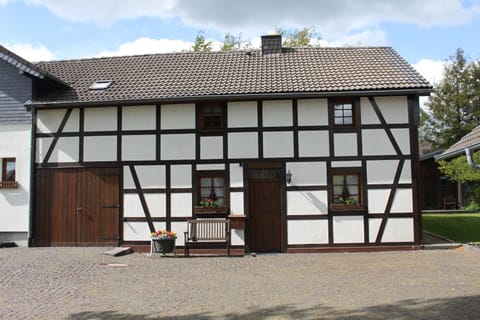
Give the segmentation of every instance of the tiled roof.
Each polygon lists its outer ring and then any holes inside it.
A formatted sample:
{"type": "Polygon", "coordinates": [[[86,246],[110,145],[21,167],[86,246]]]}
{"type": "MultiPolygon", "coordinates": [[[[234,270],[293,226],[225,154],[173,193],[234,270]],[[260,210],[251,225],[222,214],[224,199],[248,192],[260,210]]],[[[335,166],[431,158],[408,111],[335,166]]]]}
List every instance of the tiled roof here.
{"type": "Polygon", "coordinates": [[[342,48],[319,48],[285,49],[283,53],[262,55],[260,51],[247,52],[243,51],[199,53],[176,53],[45,62],[39,63],[39,67],[55,75],[69,84],[71,88],[51,93],[33,102],[34,104],[53,103],[72,103],[129,101],[134,102],[144,100],[157,101],[218,96],[318,93],[389,90],[410,90],[424,94],[430,91],[431,85],[390,47],[364,47],[358,48],[344,47],[342,48]],[[99,80],[113,80],[112,85],[104,91],[88,90],[92,83],[99,80]]]}
{"type": "Polygon", "coordinates": [[[435,157],[437,160],[453,158],[464,154],[465,147],[474,150],[480,149],[480,126],[478,126],[469,133],[464,136],[457,142],[451,146],[444,152],[440,155],[435,157]]]}

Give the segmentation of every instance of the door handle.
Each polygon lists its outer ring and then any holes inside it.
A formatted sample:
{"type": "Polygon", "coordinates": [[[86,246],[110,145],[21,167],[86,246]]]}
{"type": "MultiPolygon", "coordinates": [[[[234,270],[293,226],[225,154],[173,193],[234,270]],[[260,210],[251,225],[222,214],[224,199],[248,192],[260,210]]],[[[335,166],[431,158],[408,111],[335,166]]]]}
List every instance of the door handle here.
{"type": "Polygon", "coordinates": [[[76,211],[78,214],[81,213],[82,209],[82,207],[78,207],[77,206],[76,211]]]}

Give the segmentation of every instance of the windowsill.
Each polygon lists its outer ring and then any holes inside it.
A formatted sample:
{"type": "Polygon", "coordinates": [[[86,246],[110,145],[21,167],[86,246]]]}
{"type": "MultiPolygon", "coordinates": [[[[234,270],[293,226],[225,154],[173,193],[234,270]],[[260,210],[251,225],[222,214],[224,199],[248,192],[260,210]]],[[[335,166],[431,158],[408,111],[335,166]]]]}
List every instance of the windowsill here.
{"type": "Polygon", "coordinates": [[[219,207],[221,206],[211,207],[195,206],[194,211],[194,213],[199,214],[225,214],[229,211],[228,207],[219,207]]]}
{"type": "Polygon", "coordinates": [[[365,206],[362,204],[331,204],[330,207],[331,210],[336,211],[361,211],[365,210],[365,206]]]}
{"type": "Polygon", "coordinates": [[[0,189],[17,189],[18,187],[18,182],[16,181],[1,181],[0,184],[0,189]]]}

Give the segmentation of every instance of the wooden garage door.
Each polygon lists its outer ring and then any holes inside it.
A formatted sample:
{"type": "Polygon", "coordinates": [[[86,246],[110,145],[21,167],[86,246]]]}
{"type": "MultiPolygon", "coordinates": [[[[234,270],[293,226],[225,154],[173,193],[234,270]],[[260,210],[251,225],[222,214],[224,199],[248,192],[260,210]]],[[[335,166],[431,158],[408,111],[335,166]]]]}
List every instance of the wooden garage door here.
{"type": "Polygon", "coordinates": [[[120,176],[118,168],[80,168],[58,169],[50,168],[46,169],[38,169],[36,173],[35,195],[34,232],[33,241],[35,245],[115,245],[119,243],[119,182],[120,176]]]}

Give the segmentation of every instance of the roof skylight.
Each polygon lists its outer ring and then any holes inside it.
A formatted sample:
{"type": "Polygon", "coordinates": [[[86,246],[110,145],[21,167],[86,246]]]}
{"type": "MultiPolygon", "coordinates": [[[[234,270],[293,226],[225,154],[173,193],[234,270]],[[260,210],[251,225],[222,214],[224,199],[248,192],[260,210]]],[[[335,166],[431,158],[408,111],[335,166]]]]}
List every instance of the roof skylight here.
{"type": "Polygon", "coordinates": [[[99,80],[95,82],[89,87],[89,90],[104,90],[108,88],[112,84],[112,80],[99,80]]]}

